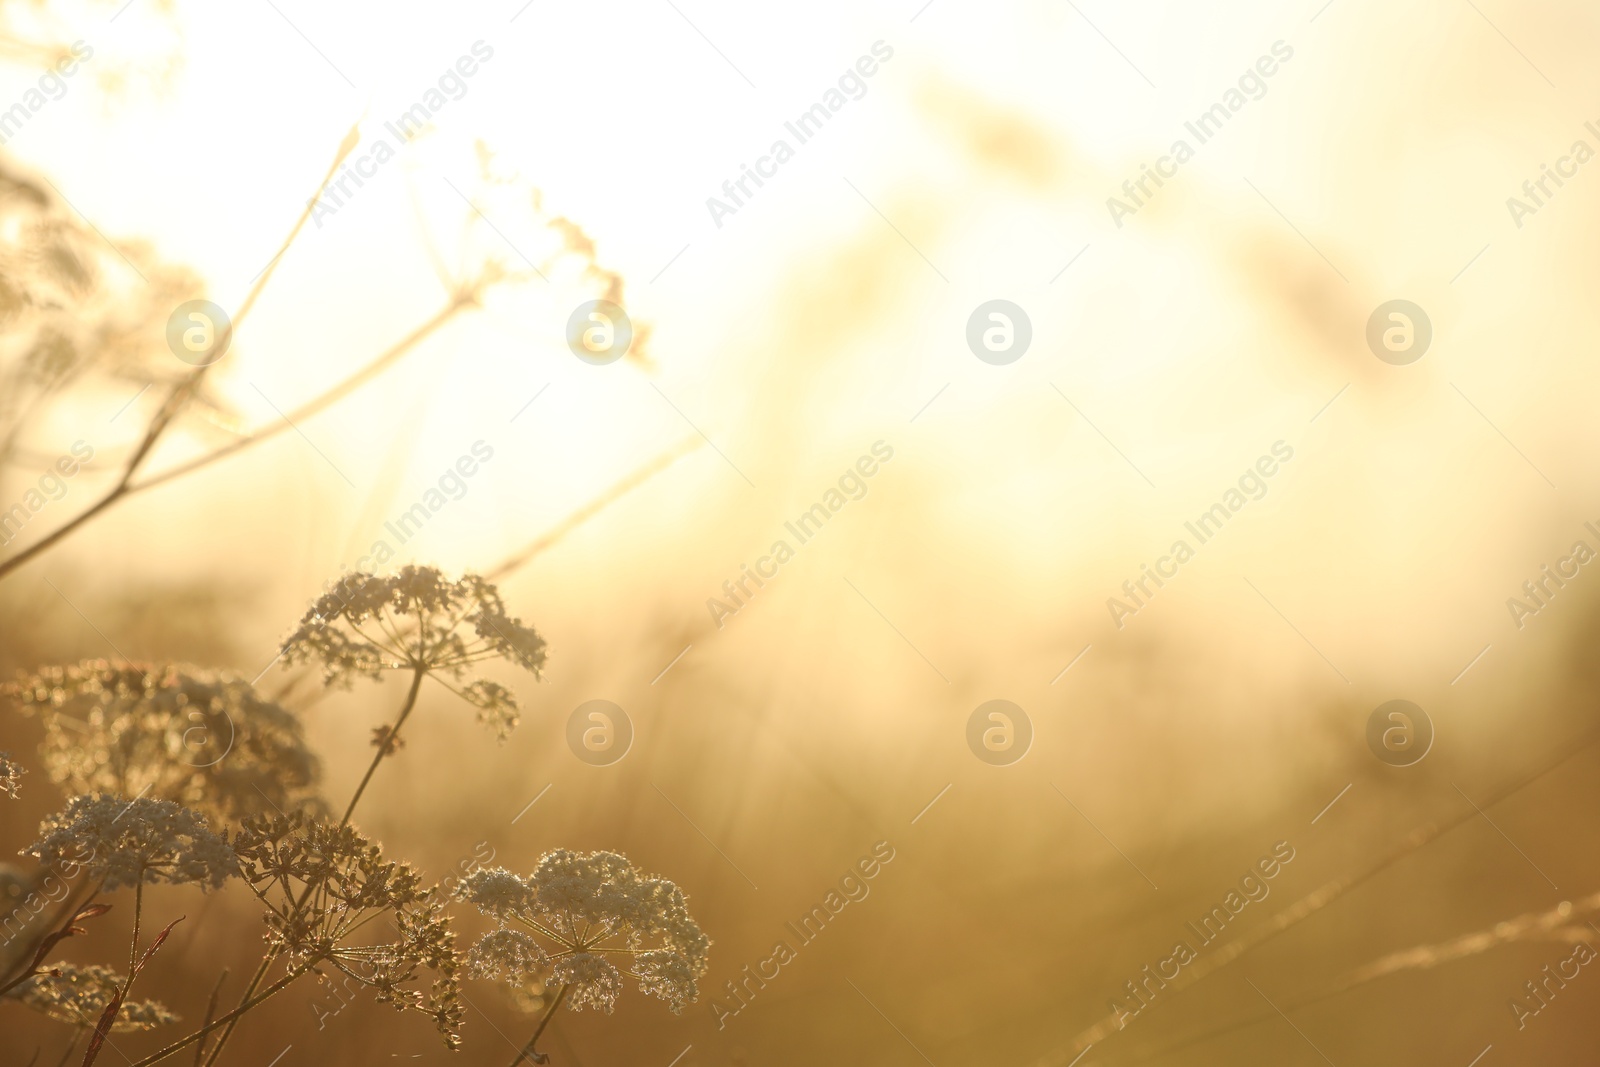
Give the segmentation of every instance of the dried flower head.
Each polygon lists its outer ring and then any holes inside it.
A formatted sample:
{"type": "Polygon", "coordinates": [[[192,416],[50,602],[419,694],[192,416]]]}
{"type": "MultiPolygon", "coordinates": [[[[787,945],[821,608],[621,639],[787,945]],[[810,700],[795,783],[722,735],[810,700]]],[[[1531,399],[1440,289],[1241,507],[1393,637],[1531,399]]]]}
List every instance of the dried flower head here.
{"type": "MultiPolygon", "coordinates": [[[[93,1027],[126,980],[108,967],[97,965],[83,966],[56,962],[42,973],[19,985],[8,996],[56,1020],[81,1027],[93,1027]]],[[[142,1031],[177,1021],[178,1017],[157,1001],[125,1001],[120,1007],[111,1031],[142,1031]]]]}
{"type": "Polygon", "coordinates": [[[101,792],[169,800],[218,818],[232,819],[254,812],[307,805],[319,776],[319,762],[306,746],[300,721],[289,711],[260,697],[245,680],[177,665],[114,665],[104,661],[86,661],[79,664],[49,668],[5,687],[2,692],[26,712],[39,712],[47,732],[41,749],[50,779],[72,794],[101,792]]]}
{"type": "Polygon", "coordinates": [[[18,799],[19,795],[21,777],[26,771],[11,760],[9,752],[0,752],[0,791],[13,799],[18,799]]]}
{"type": "Polygon", "coordinates": [[[546,659],[545,640],[532,628],[509,616],[495,586],[473,574],[451,583],[434,567],[407,566],[391,577],[362,573],[347,574],[313,605],[282,645],[283,660],[290,665],[316,660],[322,664],[325,683],[347,685],[358,675],[378,679],[384,670],[404,670],[432,674],[456,694],[479,709],[479,718],[503,740],[518,723],[518,706],[510,691],[492,681],[465,678],[470,665],[501,657],[539,676],[546,659]]]}
{"type": "Polygon", "coordinates": [[[107,794],[73,797],[64,811],[47,817],[41,825],[39,839],[23,851],[49,868],[61,864],[85,865],[93,878],[103,879],[106,890],[143,883],[195,884],[205,888],[220,887],[227,879],[239,873],[238,862],[226,839],[208,829],[205,816],[166,800],[143,797],[130,800],[107,794]]]}
{"type": "Polygon", "coordinates": [[[398,1010],[417,1010],[432,1017],[449,1047],[457,1047],[465,1009],[459,997],[458,960],[442,891],[423,885],[421,875],[407,863],[384,861],[380,847],[352,828],[300,812],[247,817],[234,843],[244,879],[268,910],[265,916],[269,951],[287,956],[291,966],[329,967],[375,990],[377,1000],[393,1003],[398,1010]],[[393,930],[394,939],[371,941],[373,933],[393,930]],[[421,987],[423,970],[434,976],[426,991],[421,987]]]}
{"type": "Polygon", "coordinates": [[[608,1013],[613,1009],[624,975],[637,980],[643,993],[664,999],[676,1014],[698,997],[697,979],[707,971],[709,941],[688,913],[684,894],[671,881],[641,874],[623,855],[610,852],[581,853],[560,849],[545,854],[527,879],[501,868],[478,871],[464,878],[456,893],[501,922],[501,928],[482,937],[467,956],[470,976],[504,979],[516,988],[532,978],[567,987],[567,1004],[576,1010],[592,1006],[608,1013]]]}
{"type": "MultiPolygon", "coordinates": [[[[192,271],[162,262],[148,243],[136,241],[111,242],[83,220],[62,198],[10,156],[0,163],[0,353],[0,412],[14,432],[80,383],[175,385],[184,369],[162,342],[164,325],[174,306],[201,290],[202,282],[192,271]]],[[[8,60],[19,56],[14,47],[31,34],[12,25],[24,7],[32,10],[22,19],[37,26],[38,5],[0,5],[0,38],[14,46],[7,49],[8,60]]],[[[196,399],[215,414],[223,410],[219,393],[204,388],[196,399]]],[[[0,446],[6,460],[16,460],[13,439],[0,446]]],[[[60,59],[69,54],[62,42],[60,59]]]]}

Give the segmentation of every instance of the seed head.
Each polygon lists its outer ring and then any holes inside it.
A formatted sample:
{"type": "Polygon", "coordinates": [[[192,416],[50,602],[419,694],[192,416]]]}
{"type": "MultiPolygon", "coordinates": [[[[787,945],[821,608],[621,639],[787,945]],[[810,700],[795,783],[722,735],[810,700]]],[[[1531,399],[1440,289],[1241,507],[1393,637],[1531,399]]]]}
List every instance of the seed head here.
{"type": "Polygon", "coordinates": [[[266,940],[272,951],[321,972],[330,968],[374,990],[378,1001],[393,1003],[398,1010],[415,1010],[432,1017],[449,1047],[456,1048],[465,1008],[459,997],[458,960],[443,891],[423,885],[420,874],[408,864],[384,860],[379,846],[349,826],[337,826],[324,817],[300,813],[247,817],[234,843],[244,879],[266,908],[266,940]],[[371,941],[374,933],[393,930],[391,940],[371,941]],[[426,989],[422,984],[424,970],[434,975],[426,989]]]}

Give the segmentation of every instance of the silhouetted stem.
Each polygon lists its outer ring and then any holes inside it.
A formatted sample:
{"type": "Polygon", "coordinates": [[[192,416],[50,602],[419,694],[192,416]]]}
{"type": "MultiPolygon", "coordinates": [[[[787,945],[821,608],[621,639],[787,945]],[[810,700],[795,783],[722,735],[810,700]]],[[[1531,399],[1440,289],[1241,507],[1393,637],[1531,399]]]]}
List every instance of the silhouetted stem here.
{"type": "MultiPolygon", "coordinates": [[[[256,992],[276,957],[269,953],[262,960],[240,1000],[240,1007],[235,1010],[233,1019],[227,1022],[227,1026],[208,1056],[204,1060],[205,1067],[212,1067],[237,1025],[237,1016],[242,1013],[241,1008],[249,1002],[256,992]]],[[[224,1020],[229,1019],[225,1015],[224,1020]]]]}
{"type": "MultiPolygon", "coordinates": [[[[309,971],[313,964],[307,963],[291,970],[281,979],[254,997],[248,998],[232,1011],[204,1026],[193,1033],[134,1063],[130,1067],[147,1067],[171,1056],[202,1039],[215,1030],[232,1023],[240,1016],[276,994],[309,971]]],[[[220,1044],[213,1052],[213,1057],[220,1049],[220,1044]]]]}
{"type": "MultiPolygon", "coordinates": [[[[115,486],[85,511],[29,547],[0,562],[0,580],[87,523],[137,488],[130,485],[132,478],[182,409],[196,392],[211,363],[196,367],[174,386],[161,407],[146,427],[145,433],[126,462],[115,486]]],[[[278,263],[310,218],[316,203],[314,198],[309,201],[273,258],[242,301],[215,343],[217,349],[223,349],[247,316],[274,273],[278,263]]],[[[334,159],[318,188],[323,188],[358,142],[358,131],[354,126],[339,147],[334,159]]]]}
{"type": "Polygon", "coordinates": [[[545,1013],[533,1035],[511,1063],[510,1067],[518,1067],[526,1059],[537,1064],[547,1062],[548,1056],[535,1051],[536,1044],[546,1027],[562,1004],[570,988],[570,984],[563,984],[551,1006],[545,1013]]]}
{"type": "MultiPolygon", "coordinates": [[[[230,971],[224,967],[211,993],[203,1025],[209,1025],[215,1018],[217,1005],[222,987],[230,971]]],[[[201,1067],[206,1050],[207,1042],[203,1037],[196,1047],[195,1067],[201,1067]]]]}
{"type": "Polygon", "coordinates": [[[380,763],[398,743],[398,737],[401,728],[415,707],[421,683],[426,674],[426,669],[418,665],[414,670],[414,676],[405,702],[394,724],[378,746],[378,750],[353,796],[341,821],[341,827],[348,824],[358,803],[380,763]]]}
{"type": "MultiPolygon", "coordinates": [[[[421,682],[426,673],[424,669],[417,668],[406,700],[386,741],[392,742],[397,738],[400,728],[414,709],[421,682]]],[[[347,825],[359,801],[386,753],[387,745],[380,745],[378,751],[351,799],[340,825],[347,825]]],[[[241,998],[241,1006],[251,999],[275,957],[268,955],[262,962],[241,998]]],[[[213,1067],[236,1028],[231,1021],[204,1062],[204,1067],[213,1067]]],[[[301,898],[295,905],[294,914],[298,914],[315,887],[308,883],[301,898]]],[[[222,1020],[236,1019],[241,1011],[236,1009],[222,1020]]]]}

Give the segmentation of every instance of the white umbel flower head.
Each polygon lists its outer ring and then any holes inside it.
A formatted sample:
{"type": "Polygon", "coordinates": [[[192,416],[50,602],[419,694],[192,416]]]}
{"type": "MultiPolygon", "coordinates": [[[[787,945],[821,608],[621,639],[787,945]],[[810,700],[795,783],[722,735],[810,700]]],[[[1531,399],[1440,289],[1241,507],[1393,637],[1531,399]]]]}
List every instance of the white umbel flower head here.
{"type": "Polygon", "coordinates": [[[65,863],[86,865],[92,878],[103,878],[106,890],[143,883],[193,884],[214,889],[239,872],[238,860],[225,838],[208,829],[204,816],[169,801],[144,798],[127,799],[103,794],[73,797],[65,810],[48,817],[41,823],[39,839],[21,853],[36,857],[46,868],[65,863]]]}
{"type": "Polygon", "coordinates": [[[485,913],[505,923],[518,914],[531,910],[536,902],[534,891],[523,878],[504,868],[491,868],[474,871],[463,879],[457,891],[457,895],[471,902],[485,913]]]}
{"type": "Polygon", "coordinates": [[[503,977],[515,984],[529,978],[541,978],[549,972],[552,963],[545,951],[529,934],[519,930],[502,928],[485,935],[469,952],[466,959],[469,977],[499,979],[503,977]]]}
{"type": "Polygon", "coordinates": [[[575,1011],[590,1007],[608,1014],[613,1011],[622,986],[622,977],[616,965],[600,953],[578,952],[563,957],[555,962],[552,971],[552,981],[570,988],[566,1004],[575,1011]]]}
{"type": "Polygon", "coordinates": [[[476,872],[461,883],[457,894],[500,922],[502,928],[485,936],[471,952],[474,976],[499,978],[503,973],[513,987],[549,966],[546,986],[563,986],[571,1009],[595,1008],[608,1013],[614,1008],[624,975],[636,979],[642,992],[663,999],[675,1013],[698,997],[697,979],[707,971],[709,941],[689,915],[684,894],[669,880],[644,875],[622,855],[612,852],[580,853],[557,849],[542,856],[533,874],[525,878],[501,868],[476,872]]]}
{"type": "Polygon", "coordinates": [[[495,585],[471,573],[452,583],[437,568],[407,565],[392,577],[360,572],[344,575],[328,593],[317,599],[280,647],[285,665],[321,662],[325,684],[348,686],[355,677],[380,678],[384,670],[407,670],[429,674],[478,709],[478,718],[504,741],[519,721],[519,709],[512,692],[495,682],[469,677],[469,668],[486,660],[503,659],[539,677],[546,659],[546,641],[531,627],[509,615],[495,585]]]}

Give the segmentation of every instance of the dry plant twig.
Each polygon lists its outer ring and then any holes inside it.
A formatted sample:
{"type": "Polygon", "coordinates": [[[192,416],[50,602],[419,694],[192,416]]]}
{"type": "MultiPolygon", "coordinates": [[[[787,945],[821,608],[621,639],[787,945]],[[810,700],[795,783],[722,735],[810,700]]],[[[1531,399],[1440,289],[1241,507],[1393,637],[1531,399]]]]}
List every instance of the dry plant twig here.
{"type": "MultiPolygon", "coordinates": [[[[1487,809],[1551,772],[1600,741],[1600,728],[1585,733],[1563,747],[1560,753],[1531,772],[1489,793],[1480,804],[1443,822],[1421,825],[1363,868],[1329,882],[1273,916],[1265,925],[1197,961],[1181,981],[1170,983],[1178,993],[1237,960],[1246,953],[1275,938],[1435,840],[1478,817],[1480,808],[1487,809]]],[[[1046,1054],[1035,1061],[1032,1067],[1063,1067],[1090,1047],[1118,1031],[1119,1012],[1113,1011],[1077,1036],[1065,1049],[1046,1054]]]]}
{"type": "MultiPolygon", "coordinates": [[[[0,580],[80,528],[129,494],[133,477],[181,411],[193,397],[212,363],[194,368],[171,389],[161,407],[148,423],[140,441],[126,462],[113,488],[84,511],[23,550],[0,562],[0,580]]],[[[225,348],[234,333],[244,321],[275,272],[278,264],[310,218],[315,202],[314,197],[307,204],[275,255],[257,279],[216,343],[216,348],[225,348]]],[[[346,135],[318,188],[324,187],[359,141],[359,128],[354,126],[346,135]]]]}

